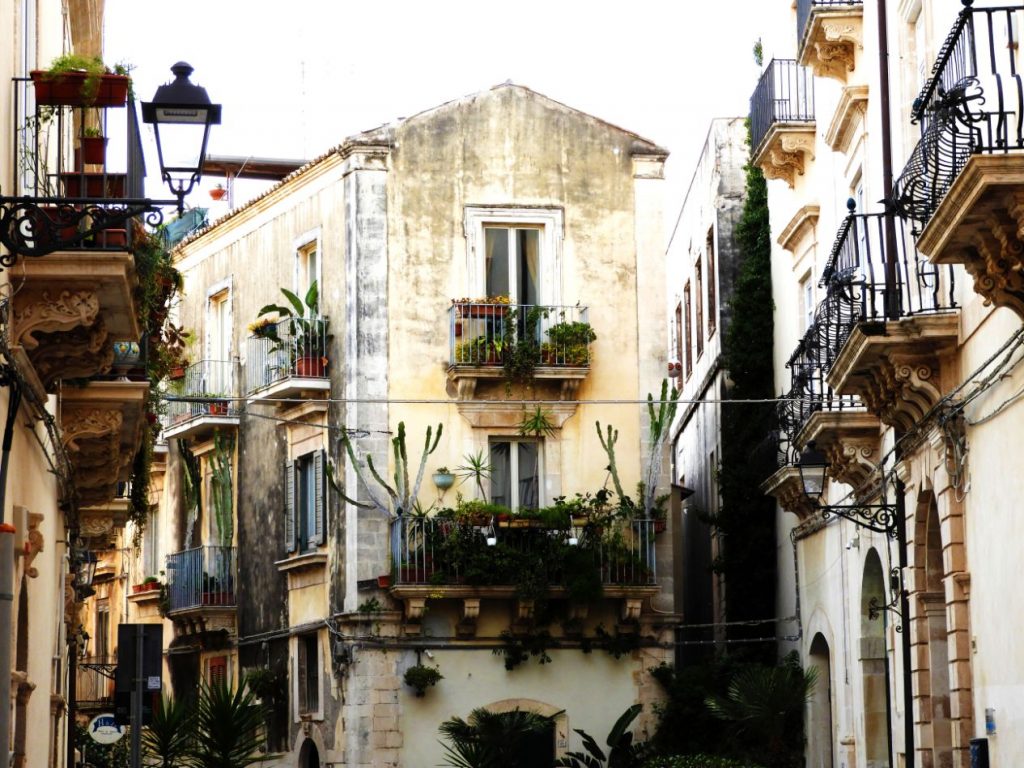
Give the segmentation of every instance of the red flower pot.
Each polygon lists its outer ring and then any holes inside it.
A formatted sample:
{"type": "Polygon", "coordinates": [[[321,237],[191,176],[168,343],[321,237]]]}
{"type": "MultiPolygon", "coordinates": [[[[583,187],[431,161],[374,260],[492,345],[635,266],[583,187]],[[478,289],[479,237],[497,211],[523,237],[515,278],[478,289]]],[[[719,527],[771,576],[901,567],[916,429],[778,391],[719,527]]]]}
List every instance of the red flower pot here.
{"type": "Polygon", "coordinates": [[[82,173],[66,172],[60,175],[62,185],[66,196],[71,197],[84,197],[118,199],[125,197],[126,175],[120,174],[82,173]]]}
{"type": "Polygon", "coordinates": [[[75,168],[82,168],[82,164],[103,165],[105,162],[105,152],[108,138],[102,137],[84,137],[80,139],[80,146],[75,152],[75,168]]]}
{"type": "Polygon", "coordinates": [[[87,106],[104,107],[123,107],[127,100],[130,78],[123,75],[101,75],[91,100],[83,93],[88,75],[84,72],[69,72],[52,75],[46,71],[35,70],[30,73],[35,90],[36,104],[41,105],[57,106],[62,105],[83,107],[87,106]]]}
{"type": "Polygon", "coordinates": [[[296,375],[300,377],[317,378],[321,378],[325,376],[325,371],[327,360],[322,356],[305,356],[296,359],[296,375]]]}

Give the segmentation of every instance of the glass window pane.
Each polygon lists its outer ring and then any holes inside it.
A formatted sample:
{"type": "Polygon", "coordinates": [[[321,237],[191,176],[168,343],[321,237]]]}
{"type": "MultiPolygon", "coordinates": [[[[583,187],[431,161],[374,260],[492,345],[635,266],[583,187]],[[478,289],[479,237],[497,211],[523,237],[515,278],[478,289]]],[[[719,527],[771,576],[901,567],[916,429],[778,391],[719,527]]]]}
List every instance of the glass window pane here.
{"type": "Polygon", "coordinates": [[[538,283],[539,279],[539,229],[520,229],[516,231],[517,247],[517,301],[522,304],[535,305],[539,303],[538,283]]]}
{"type": "Polygon", "coordinates": [[[518,454],[518,506],[522,508],[537,509],[539,500],[539,459],[538,444],[534,442],[524,442],[517,442],[518,454]]]}
{"type": "Polygon", "coordinates": [[[485,228],[486,283],[485,290],[487,296],[510,295],[509,278],[508,230],[504,228],[485,228]]]}
{"type": "Polygon", "coordinates": [[[496,504],[511,506],[513,502],[511,482],[511,467],[510,442],[493,442],[490,447],[490,461],[492,466],[491,481],[491,501],[496,504]]]}

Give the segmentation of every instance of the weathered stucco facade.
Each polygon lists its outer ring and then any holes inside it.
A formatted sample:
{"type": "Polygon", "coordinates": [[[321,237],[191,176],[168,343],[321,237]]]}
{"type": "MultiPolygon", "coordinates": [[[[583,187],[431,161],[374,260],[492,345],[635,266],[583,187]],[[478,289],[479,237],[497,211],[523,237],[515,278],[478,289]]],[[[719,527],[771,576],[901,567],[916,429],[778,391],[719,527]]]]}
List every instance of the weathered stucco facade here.
{"type": "MultiPolygon", "coordinates": [[[[665,367],[663,222],[660,191],[665,149],[519,86],[504,85],[349,139],[180,246],[176,258],[187,284],[178,320],[197,334],[196,357],[226,354],[234,377],[217,395],[230,402],[223,417],[199,407],[166,425],[170,453],[161,508],[166,554],[212,542],[209,524],[203,539],[184,539],[179,437],[198,455],[216,431],[235,436],[235,586],[224,625],[211,604],[169,611],[174,634],[168,658],[180,655],[197,675],[208,676],[210,657],[229,656],[229,675],[268,667],[277,682],[269,746],[275,765],[432,765],[443,759],[437,725],[478,707],[558,713],[552,748],[558,754],[580,745],[572,727],[603,734],[628,705],[646,704],[640,727],[649,729],[658,692],[647,670],[672,656],[674,522],[655,537],[641,520],[627,537],[644,565],[642,581],[605,580],[602,599],[572,604],[556,586],[541,606],[520,596],[514,584],[463,582],[424,574],[437,565],[412,553],[414,538],[411,510],[371,504],[385,495],[362,461],[368,454],[389,482],[396,469],[390,442],[404,427],[413,481],[427,427],[444,429],[426,464],[416,503],[431,512],[480,495],[473,480],[454,488],[431,483],[432,472],[466,465],[468,455],[523,441],[536,456],[528,492],[525,467],[510,466],[537,506],[606,486],[608,459],[594,431],[595,420],[618,429],[617,456],[623,487],[635,488],[648,450],[645,397],[659,390],[665,367]],[[312,278],[318,281],[320,312],[330,320],[326,370],[269,384],[259,343],[247,328],[265,304],[282,302],[279,286],[304,294],[312,278]],[[597,337],[571,365],[552,348],[528,378],[509,380],[496,358],[464,359],[465,342],[478,333],[500,343],[495,317],[526,317],[531,305],[541,305],[540,334],[559,321],[588,322],[597,337]],[[503,291],[493,288],[491,230],[516,233],[513,278],[503,291]],[[494,651],[544,636],[552,663],[540,667],[533,657],[509,672],[494,651]],[[403,680],[406,670],[418,664],[436,667],[444,677],[421,698],[403,680]],[[325,509],[305,534],[302,508],[307,462],[325,509]],[[536,406],[522,400],[541,400],[551,425],[535,435],[521,434],[520,423],[536,406]],[[604,636],[627,647],[620,659],[589,645],[604,636]],[[494,309],[480,298],[500,294],[511,294],[512,309],[494,309]],[[350,434],[356,464],[341,443],[350,434]]],[[[212,393],[186,385],[171,392],[205,401],[212,393]]],[[[492,517],[488,536],[509,536],[492,517]]],[[[175,685],[185,693],[186,674],[175,685]]]]}

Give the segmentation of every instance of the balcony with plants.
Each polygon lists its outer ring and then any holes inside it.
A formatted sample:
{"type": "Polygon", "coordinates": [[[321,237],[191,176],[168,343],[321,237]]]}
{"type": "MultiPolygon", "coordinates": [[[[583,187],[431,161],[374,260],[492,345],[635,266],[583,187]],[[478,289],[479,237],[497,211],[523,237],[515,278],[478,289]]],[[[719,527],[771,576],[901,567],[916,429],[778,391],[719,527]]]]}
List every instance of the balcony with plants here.
{"type": "Polygon", "coordinates": [[[857,52],[863,47],[863,0],[797,0],[796,5],[798,64],[810,68],[816,77],[829,77],[846,84],[849,74],[856,70],[857,52]]]}
{"type": "Polygon", "coordinates": [[[187,367],[180,378],[171,380],[166,385],[168,423],[163,432],[167,439],[189,439],[196,440],[208,437],[217,429],[236,429],[239,422],[239,412],[234,390],[233,365],[231,361],[202,360],[187,367]]]}
{"type": "Polygon", "coordinates": [[[1024,5],[975,8],[966,3],[939,52],[932,73],[915,102],[912,115],[922,134],[895,186],[893,196],[897,212],[916,223],[919,250],[935,264],[963,264],[986,303],[1008,307],[1024,318],[1023,239],[1024,209],[1018,182],[1024,172],[1024,87],[1018,59],[1018,21],[1024,5]]]}
{"type": "Polygon", "coordinates": [[[426,598],[464,600],[464,618],[477,615],[481,599],[515,600],[519,617],[529,618],[537,601],[566,600],[577,614],[585,615],[587,605],[604,598],[622,600],[624,618],[637,616],[642,602],[657,593],[655,539],[664,528],[664,518],[647,517],[631,500],[616,504],[613,494],[603,490],[596,493],[556,499],[554,504],[540,509],[514,509],[477,499],[460,501],[454,508],[444,508],[430,515],[401,516],[392,522],[393,567],[390,593],[406,602],[407,614],[414,618],[425,606],[426,598]]]}
{"type": "Polygon", "coordinates": [[[762,169],[767,179],[783,179],[792,189],[797,176],[804,175],[808,162],[813,161],[816,132],[813,77],[808,69],[789,59],[773,59],[766,67],[750,100],[750,128],[753,163],[762,169]]]}
{"type": "Polygon", "coordinates": [[[593,360],[591,346],[598,336],[587,320],[587,307],[513,304],[503,297],[453,300],[449,312],[449,379],[456,384],[460,401],[473,399],[479,380],[504,381],[507,387],[529,383],[552,382],[560,387],[563,399],[568,399],[588,373],[593,360]]]}
{"type": "Polygon", "coordinates": [[[320,315],[318,286],[315,281],[303,298],[286,289],[280,290],[288,303],[284,305],[267,305],[259,311],[256,321],[248,327],[252,335],[246,341],[245,392],[249,400],[326,396],[330,389],[329,369],[329,318],[320,315]]]}
{"type": "Polygon", "coordinates": [[[228,609],[232,614],[236,608],[235,587],[235,548],[231,546],[199,546],[168,555],[166,563],[168,578],[167,591],[168,597],[167,608],[169,617],[176,619],[210,613],[219,614],[228,609]]]}

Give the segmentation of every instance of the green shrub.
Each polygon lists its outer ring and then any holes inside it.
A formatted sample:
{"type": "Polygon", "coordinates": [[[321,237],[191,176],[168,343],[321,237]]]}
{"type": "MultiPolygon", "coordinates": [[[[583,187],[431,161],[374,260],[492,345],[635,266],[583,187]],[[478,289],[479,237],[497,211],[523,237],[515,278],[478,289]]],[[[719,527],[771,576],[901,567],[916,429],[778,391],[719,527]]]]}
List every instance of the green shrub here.
{"type": "Polygon", "coordinates": [[[731,758],[704,754],[695,754],[693,755],[680,755],[652,758],[645,763],[644,768],[760,768],[760,766],[731,758]]]}

